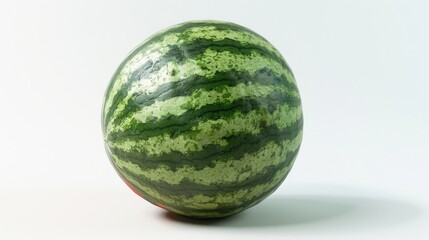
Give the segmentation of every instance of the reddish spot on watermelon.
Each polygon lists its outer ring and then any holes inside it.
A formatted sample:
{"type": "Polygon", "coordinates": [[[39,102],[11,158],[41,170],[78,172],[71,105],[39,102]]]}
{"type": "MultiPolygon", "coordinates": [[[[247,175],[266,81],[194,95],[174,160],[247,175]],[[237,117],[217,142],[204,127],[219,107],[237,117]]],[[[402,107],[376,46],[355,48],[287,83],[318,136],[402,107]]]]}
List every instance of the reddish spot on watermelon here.
{"type": "Polygon", "coordinates": [[[145,197],[141,194],[143,193],[141,193],[134,188],[126,179],[121,176],[121,178],[131,190],[139,196],[144,199],[145,197]]]}
{"type": "Polygon", "coordinates": [[[166,207],[162,204],[158,202],[156,202],[155,205],[161,208],[166,209],[166,207]]]}

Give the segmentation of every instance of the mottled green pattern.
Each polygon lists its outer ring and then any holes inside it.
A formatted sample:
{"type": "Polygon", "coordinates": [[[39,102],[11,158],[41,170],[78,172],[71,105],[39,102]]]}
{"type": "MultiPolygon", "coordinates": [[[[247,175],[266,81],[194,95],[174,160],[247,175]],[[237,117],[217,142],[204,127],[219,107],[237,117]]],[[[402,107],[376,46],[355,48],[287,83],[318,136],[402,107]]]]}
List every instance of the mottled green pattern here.
{"type": "Polygon", "coordinates": [[[161,118],[170,115],[179,116],[188,111],[189,110],[198,110],[207,105],[218,103],[231,103],[236,100],[246,97],[261,98],[265,97],[274,92],[278,92],[281,93],[289,91],[288,93],[298,98],[299,94],[294,90],[289,90],[279,86],[254,84],[247,84],[240,83],[239,85],[233,86],[220,85],[210,91],[199,89],[186,96],[178,96],[162,101],[155,101],[152,105],[143,107],[137,112],[136,112],[123,121],[120,125],[113,126],[108,130],[115,132],[120,131],[124,131],[132,125],[136,123],[134,120],[141,124],[145,123],[149,120],[155,118],[161,118]]]}
{"type": "Polygon", "coordinates": [[[204,122],[199,122],[187,133],[182,134],[176,137],[171,137],[169,133],[160,134],[160,135],[146,139],[123,139],[111,144],[111,146],[124,151],[131,151],[136,148],[139,151],[145,152],[149,155],[159,155],[175,151],[187,154],[196,151],[202,151],[206,145],[213,144],[224,146],[228,145],[227,137],[243,133],[249,133],[256,136],[261,130],[261,125],[267,126],[274,125],[280,130],[299,119],[301,112],[301,107],[291,108],[287,105],[281,105],[271,114],[267,114],[264,108],[254,110],[244,115],[239,112],[235,112],[231,118],[225,119],[211,120],[204,122]]]}
{"type": "Polygon", "coordinates": [[[301,142],[302,136],[302,131],[298,136],[292,140],[287,139],[278,144],[274,142],[270,142],[261,149],[255,153],[250,154],[246,153],[239,159],[221,159],[214,162],[214,166],[208,166],[201,170],[197,171],[194,166],[188,165],[178,169],[173,170],[167,165],[161,165],[156,169],[143,170],[140,166],[129,161],[114,157],[116,165],[121,169],[127,169],[128,171],[146,178],[152,181],[157,182],[161,181],[175,185],[179,184],[185,179],[201,185],[224,184],[244,181],[249,178],[259,174],[265,170],[270,166],[276,166],[283,162],[287,154],[297,150],[301,142]],[[268,157],[272,158],[271,161],[260,161],[260,159],[264,159],[268,157]],[[207,176],[211,176],[209,179],[207,176]]]}
{"type": "Polygon", "coordinates": [[[219,217],[234,214],[258,203],[274,191],[289,173],[298,152],[302,139],[302,109],[295,78],[280,53],[267,41],[257,34],[236,24],[214,21],[200,21],[180,24],[164,30],[148,39],[130,53],[115,73],[105,95],[102,118],[107,152],[114,167],[124,180],[151,203],[164,205],[166,209],[180,214],[197,217],[219,217]]]}

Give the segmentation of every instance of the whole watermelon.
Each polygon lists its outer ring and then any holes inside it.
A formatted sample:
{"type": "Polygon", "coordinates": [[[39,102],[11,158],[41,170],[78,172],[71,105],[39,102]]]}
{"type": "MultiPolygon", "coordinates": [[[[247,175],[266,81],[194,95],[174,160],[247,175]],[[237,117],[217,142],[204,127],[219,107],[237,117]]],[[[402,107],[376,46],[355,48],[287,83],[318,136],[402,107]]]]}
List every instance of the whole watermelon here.
{"type": "Polygon", "coordinates": [[[181,215],[204,218],[222,217],[235,214],[257,204],[276,190],[288,174],[298,153],[302,139],[303,119],[299,92],[292,72],[279,51],[257,33],[236,24],[217,21],[194,21],[175,25],[152,36],[130,53],[114,74],[105,94],[102,117],[105,146],[112,164],[120,176],[133,191],[151,203],[181,215]]]}

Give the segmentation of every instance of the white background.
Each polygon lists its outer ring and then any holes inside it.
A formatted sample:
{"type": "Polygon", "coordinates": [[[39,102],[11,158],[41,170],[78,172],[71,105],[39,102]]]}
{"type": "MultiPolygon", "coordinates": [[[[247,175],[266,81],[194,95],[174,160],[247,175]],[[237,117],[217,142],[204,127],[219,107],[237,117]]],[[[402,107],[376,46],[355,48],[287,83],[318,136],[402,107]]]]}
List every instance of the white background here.
{"type": "Polygon", "coordinates": [[[429,239],[429,196],[428,192],[429,172],[429,82],[429,5],[427,1],[333,1],[159,1],[0,1],[0,239],[187,239],[429,239]],[[173,24],[194,19],[215,19],[236,22],[263,35],[282,52],[294,72],[301,92],[305,117],[304,138],[300,154],[291,173],[278,191],[259,205],[237,216],[219,221],[193,221],[174,217],[149,204],[131,192],[116,175],[104,152],[100,119],[103,94],[113,72],[130,50],[152,34],[173,24]]]}

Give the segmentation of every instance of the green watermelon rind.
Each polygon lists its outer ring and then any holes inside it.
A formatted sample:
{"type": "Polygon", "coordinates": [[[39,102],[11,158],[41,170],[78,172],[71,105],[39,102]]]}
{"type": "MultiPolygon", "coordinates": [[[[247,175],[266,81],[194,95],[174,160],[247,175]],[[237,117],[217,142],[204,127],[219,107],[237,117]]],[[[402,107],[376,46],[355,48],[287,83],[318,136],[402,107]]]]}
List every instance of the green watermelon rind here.
{"type": "Polygon", "coordinates": [[[233,23],[216,21],[193,21],[176,25],[154,35],[133,50],[118,68],[108,86],[103,104],[102,125],[107,154],[116,171],[132,190],[151,203],[181,215],[203,218],[223,217],[235,214],[257,204],[276,190],[290,172],[299,150],[302,140],[303,120],[300,96],[293,73],[279,51],[265,39],[251,30],[233,23]]]}

